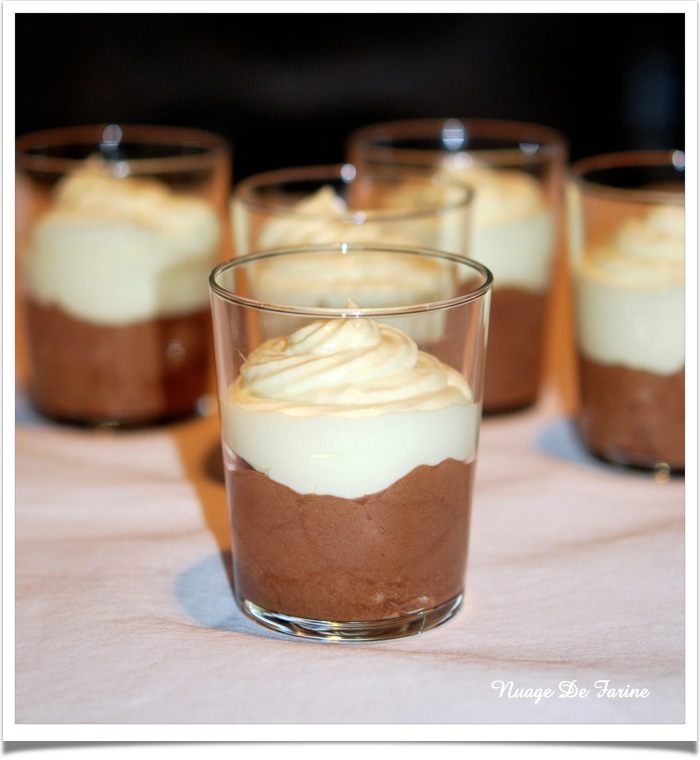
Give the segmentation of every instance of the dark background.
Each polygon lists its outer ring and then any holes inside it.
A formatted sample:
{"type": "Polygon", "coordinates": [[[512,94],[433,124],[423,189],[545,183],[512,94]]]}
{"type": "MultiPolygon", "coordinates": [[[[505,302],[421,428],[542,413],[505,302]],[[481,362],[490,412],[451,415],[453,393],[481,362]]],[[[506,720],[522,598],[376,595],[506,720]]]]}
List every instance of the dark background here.
{"type": "Polygon", "coordinates": [[[352,128],[382,120],[424,117],[490,117],[537,122],[560,129],[569,137],[571,160],[596,153],[641,148],[684,148],[684,15],[679,13],[572,14],[560,13],[425,13],[121,14],[75,13],[33,14],[16,13],[16,132],[84,123],[123,122],[160,123],[204,128],[224,134],[234,145],[234,182],[254,172],[287,166],[342,161],[344,138],[352,128]]]}

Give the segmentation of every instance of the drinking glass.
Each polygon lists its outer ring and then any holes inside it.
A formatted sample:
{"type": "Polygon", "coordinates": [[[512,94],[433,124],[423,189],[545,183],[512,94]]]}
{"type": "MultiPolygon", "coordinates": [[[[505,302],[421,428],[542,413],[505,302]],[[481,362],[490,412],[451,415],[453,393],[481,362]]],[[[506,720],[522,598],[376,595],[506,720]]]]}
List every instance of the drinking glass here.
{"type": "Polygon", "coordinates": [[[663,478],[670,472],[685,470],[685,388],[684,179],[685,157],[682,151],[633,151],[593,156],[572,164],[569,199],[571,272],[574,296],[579,388],[577,425],[582,439],[591,452],[608,462],[657,470],[663,478]]]}
{"type": "Polygon", "coordinates": [[[210,280],[223,456],[231,529],[235,600],[243,612],[264,627],[293,636],[338,641],[376,641],[427,631],[455,616],[463,600],[479,430],[491,280],[488,269],[461,256],[423,248],[341,243],[259,252],[235,258],[214,268],[210,280]],[[319,305],[322,293],[304,287],[291,298],[277,290],[270,301],[264,283],[268,267],[330,272],[344,306],[319,305]],[[397,293],[389,307],[381,293],[368,292],[362,282],[380,259],[398,272],[413,273],[424,281],[423,291],[401,290],[401,278],[393,280],[397,293]]]}
{"type": "Polygon", "coordinates": [[[560,233],[563,178],[568,142],[560,132],[541,125],[489,119],[430,118],[379,123],[362,127],[348,135],[346,157],[362,171],[397,167],[432,170],[470,185],[474,191],[468,255],[489,267],[494,277],[484,400],[484,413],[510,412],[531,406],[537,401],[543,384],[543,362],[553,272],[560,233]]]}
{"type": "Polygon", "coordinates": [[[36,409],[49,419],[83,425],[138,426],[159,423],[194,413],[211,385],[211,325],[207,281],[212,266],[228,257],[231,150],[224,138],[204,131],[166,126],[113,124],[62,128],[23,135],[16,142],[16,181],[19,198],[23,199],[22,224],[18,226],[18,285],[23,307],[28,393],[36,409]]]}

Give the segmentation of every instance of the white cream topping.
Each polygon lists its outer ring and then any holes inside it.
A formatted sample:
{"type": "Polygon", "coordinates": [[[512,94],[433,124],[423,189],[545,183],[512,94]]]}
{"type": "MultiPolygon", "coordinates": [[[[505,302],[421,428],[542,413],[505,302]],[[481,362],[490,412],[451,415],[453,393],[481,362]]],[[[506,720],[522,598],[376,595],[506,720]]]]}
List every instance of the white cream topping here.
{"type": "Polygon", "coordinates": [[[684,208],[669,205],[654,208],[644,216],[628,220],[617,229],[609,245],[585,251],[576,263],[575,289],[579,346],[583,354],[595,361],[663,374],[671,374],[681,370],[685,363],[684,208]]]}
{"type": "Polygon", "coordinates": [[[468,460],[475,457],[481,406],[474,403],[469,386],[461,374],[419,349],[410,337],[394,327],[363,318],[345,318],[307,324],[288,337],[269,339],[250,355],[222,402],[223,438],[230,449],[257,470],[300,493],[316,493],[355,498],[382,490],[420,465],[436,465],[447,459],[468,460]]]}
{"type": "Polygon", "coordinates": [[[546,289],[550,279],[555,247],[555,216],[546,199],[544,188],[535,178],[522,171],[493,169],[482,165],[463,167],[448,162],[444,168],[448,175],[474,189],[472,209],[472,237],[469,255],[489,268],[494,275],[494,288],[513,287],[539,292],[546,289]]]}
{"type": "Polygon", "coordinates": [[[45,305],[55,305],[75,318],[99,324],[121,325],[208,308],[208,274],[218,258],[222,228],[215,210],[203,200],[175,195],[165,186],[153,180],[113,177],[100,164],[89,160],[80,170],[66,177],[57,187],[52,206],[35,227],[26,257],[26,286],[33,299],[45,305]]]}
{"type": "Polygon", "coordinates": [[[372,242],[396,245],[423,246],[460,254],[464,253],[467,216],[466,208],[455,205],[432,215],[425,210],[441,204],[455,204],[463,191],[456,187],[426,186],[412,182],[410,198],[414,203],[402,203],[403,196],[397,200],[394,219],[390,208],[362,209],[352,211],[330,185],[322,188],[297,203],[285,215],[273,213],[261,223],[255,240],[249,240],[252,229],[249,218],[250,213],[242,202],[234,196],[233,212],[237,254],[242,255],[253,249],[269,249],[311,244],[372,242]]]}
{"type": "Polygon", "coordinates": [[[334,242],[359,242],[368,236],[367,227],[363,227],[364,218],[359,215],[357,224],[341,221],[347,214],[347,206],[341,197],[337,195],[331,186],[325,186],[296,204],[288,216],[274,216],[263,222],[258,238],[257,248],[269,249],[307,244],[322,244],[334,242]]]}

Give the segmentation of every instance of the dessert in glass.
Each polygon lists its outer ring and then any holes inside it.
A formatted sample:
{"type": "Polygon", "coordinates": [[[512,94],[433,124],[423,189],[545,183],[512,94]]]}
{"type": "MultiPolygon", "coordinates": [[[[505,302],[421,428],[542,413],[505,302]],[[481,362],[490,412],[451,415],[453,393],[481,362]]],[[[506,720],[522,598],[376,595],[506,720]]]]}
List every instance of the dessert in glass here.
{"type": "Polygon", "coordinates": [[[663,475],[685,470],[685,279],[684,152],[670,151],[633,151],[589,157],[572,164],[569,197],[570,249],[579,373],[579,402],[576,421],[583,441],[592,453],[611,463],[655,470],[663,475]]]}
{"type": "Polygon", "coordinates": [[[338,641],[371,641],[410,635],[433,628],[457,614],[463,599],[479,429],[491,279],[488,269],[463,257],[429,249],[344,243],[252,253],[217,266],[210,278],[223,454],[231,527],[235,601],[244,613],[267,628],[293,636],[338,641]],[[306,268],[312,256],[318,268],[332,273],[343,306],[318,306],[320,293],[297,293],[293,302],[264,300],[259,297],[260,269],[303,261],[306,268]],[[394,306],[362,287],[363,273],[378,254],[410,269],[420,267],[426,282],[419,301],[408,293],[394,306]],[[441,359],[424,348],[439,346],[441,359]]]}
{"type": "Polygon", "coordinates": [[[433,170],[467,184],[474,190],[470,229],[469,256],[486,265],[494,275],[489,345],[484,396],[484,413],[504,413],[526,408],[537,402],[542,385],[542,374],[550,291],[560,229],[563,172],[567,154],[567,144],[563,134],[543,126],[516,122],[481,119],[432,119],[428,118],[372,124],[351,132],[347,142],[347,158],[362,171],[384,170],[391,165],[433,170]]]}
{"type": "Polygon", "coordinates": [[[30,204],[26,236],[17,244],[26,329],[29,395],[37,410],[49,418],[74,424],[128,426],[153,424],[195,413],[199,400],[211,389],[211,321],[206,278],[214,265],[225,258],[231,157],[226,140],[208,132],[170,127],[115,124],[58,129],[24,135],[16,143],[16,181],[30,204]]]}

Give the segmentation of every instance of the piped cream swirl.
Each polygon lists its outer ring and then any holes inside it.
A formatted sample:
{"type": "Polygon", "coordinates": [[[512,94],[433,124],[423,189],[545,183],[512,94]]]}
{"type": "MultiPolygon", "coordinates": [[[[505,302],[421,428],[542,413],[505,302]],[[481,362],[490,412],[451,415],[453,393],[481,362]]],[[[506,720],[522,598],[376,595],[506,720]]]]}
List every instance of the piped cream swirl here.
{"type": "Polygon", "coordinates": [[[610,245],[588,251],[583,267],[593,277],[614,282],[619,286],[643,287],[655,292],[684,282],[684,210],[682,206],[661,206],[651,210],[646,216],[629,219],[617,230],[610,245]]]}
{"type": "MultiPolygon", "coordinates": [[[[272,215],[262,223],[255,247],[265,249],[304,244],[325,244],[333,242],[353,243],[375,241],[397,245],[420,245],[439,248],[454,253],[463,253],[465,244],[466,208],[452,206],[461,198],[463,191],[458,186],[441,188],[436,185],[425,186],[419,183],[407,183],[403,188],[409,192],[381,191],[375,197],[376,206],[366,209],[353,209],[335,191],[330,185],[323,187],[297,203],[286,215],[272,215]],[[432,206],[436,209],[434,214],[427,212],[432,206]],[[445,207],[439,212],[440,203],[445,207]]],[[[247,213],[242,203],[234,203],[234,215],[237,221],[239,252],[246,252],[249,246],[244,237],[248,234],[247,213]]]]}
{"type": "Polygon", "coordinates": [[[405,333],[392,326],[361,318],[316,322],[303,327],[289,337],[274,338],[261,345],[249,358],[243,367],[234,391],[234,400],[243,406],[271,409],[294,415],[315,414],[332,414],[346,416],[366,416],[406,410],[431,410],[455,403],[466,403],[471,400],[471,392],[462,375],[425,352],[419,351],[415,342],[405,333]]]}
{"type": "Polygon", "coordinates": [[[323,244],[336,241],[345,242],[360,242],[372,235],[363,224],[366,220],[363,216],[358,217],[357,224],[353,224],[349,219],[347,204],[330,186],[326,186],[296,204],[291,214],[285,217],[273,216],[263,224],[257,247],[267,249],[302,244],[323,244]]]}

